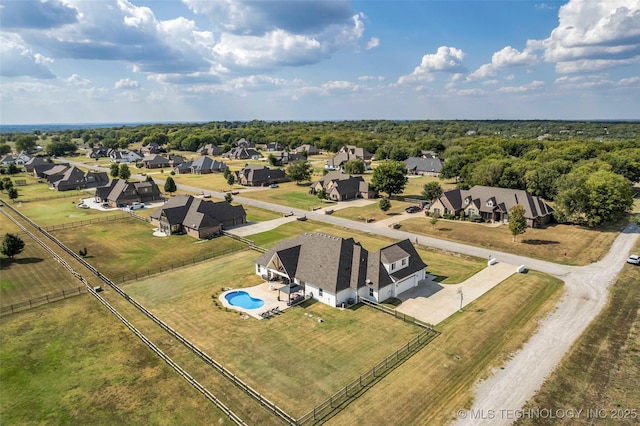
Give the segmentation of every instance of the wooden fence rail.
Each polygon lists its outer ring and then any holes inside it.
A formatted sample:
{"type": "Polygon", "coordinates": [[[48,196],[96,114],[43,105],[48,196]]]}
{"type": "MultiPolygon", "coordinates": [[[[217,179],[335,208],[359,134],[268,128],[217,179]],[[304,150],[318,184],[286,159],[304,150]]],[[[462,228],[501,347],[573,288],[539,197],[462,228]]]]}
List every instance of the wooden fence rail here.
{"type": "Polygon", "coordinates": [[[58,292],[46,294],[46,295],[25,301],[5,306],[0,307],[0,316],[7,315],[33,308],[34,307],[60,300],[86,293],[86,287],[76,287],[78,288],[66,289],[58,292]]]}

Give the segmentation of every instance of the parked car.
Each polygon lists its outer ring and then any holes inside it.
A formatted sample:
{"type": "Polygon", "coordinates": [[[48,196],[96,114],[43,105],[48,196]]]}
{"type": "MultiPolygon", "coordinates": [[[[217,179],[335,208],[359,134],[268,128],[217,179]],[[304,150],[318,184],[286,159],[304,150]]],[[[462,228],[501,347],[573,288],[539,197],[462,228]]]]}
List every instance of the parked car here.
{"type": "Polygon", "coordinates": [[[268,186],[271,188],[278,188],[278,184],[274,183],[273,183],[268,186]]]}
{"type": "Polygon", "coordinates": [[[129,207],[130,210],[134,210],[141,209],[145,207],[143,203],[139,202],[133,202],[129,207]]]}
{"type": "Polygon", "coordinates": [[[415,213],[420,211],[421,210],[420,207],[413,205],[412,205],[408,207],[404,210],[408,213],[415,213]]]}
{"type": "Polygon", "coordinates": [[[633,264],[636,265],[640,265],[640,255],[630,255],[628,259],[627,258],[627,263],[633,264]]]}
{"type": "Polygon", "coordinates": [[[87,209],[91,208],[86,204],[82,203],[81,203],[77,205],[78,208],[87,209]]]}

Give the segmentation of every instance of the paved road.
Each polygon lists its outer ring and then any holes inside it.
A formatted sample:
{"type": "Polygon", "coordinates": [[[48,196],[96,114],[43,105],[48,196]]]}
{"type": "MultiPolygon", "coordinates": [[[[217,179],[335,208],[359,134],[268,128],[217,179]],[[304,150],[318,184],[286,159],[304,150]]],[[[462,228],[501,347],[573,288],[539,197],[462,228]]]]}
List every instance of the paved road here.
{"type": "MultiPolygon", "coordinates": [[[[634,225],[629,225],[615,240],[608,254],[599,262],[581,267],[561,265],[541,260],[526,257],[413,234],[402,231],[341,218],[330,215],[287,207],[234,195],[234,200],[240,203],[283,213],[292,212],[297,216],[305,215],[310,219],[333,225],[397,239],[408,239],[419,244],[453,252],[462,253],[482,258],[495,257],[498,261],[516,265],[524,265],[529,269],[541,271],[561,278],[565,283],[565,292],[554,312],[545,319],[536,333],[505,365],[477,387],[473,409],[495,410],[520,409],[535,393],[575,341],[605,305],[609,287],[625,263],[626,257],[639,235],[640,229],[634,225]]],[[[472,419],[468,417],[457,422],[464,425],[473,424],[507,425],[513,421],[508,418],[495,418],[491,420],[472,419]]],[[[179,189],[197,193],[203,189],[178,184],[179,189]]],[[[207,190],[216,198],[223,198],[225,194],[207,190]]],[[[165,182],[154,177],[155,182],[161,185],[165,182]]]]}

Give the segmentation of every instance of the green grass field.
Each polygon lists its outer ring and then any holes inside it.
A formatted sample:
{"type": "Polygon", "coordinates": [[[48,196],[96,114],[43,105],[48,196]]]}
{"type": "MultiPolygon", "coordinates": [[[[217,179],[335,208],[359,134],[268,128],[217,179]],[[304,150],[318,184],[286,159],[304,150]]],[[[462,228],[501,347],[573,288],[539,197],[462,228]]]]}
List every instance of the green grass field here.
{"type": "Polygon", "coordinates": [[[202,424],[229,425],[233,423],[212,404],[207,401],[140,341],[89,294],[58,302],[4,318],[0,323],[0,422],[9,425],[49,424],[120,425],[155,424],[159,425],[202,424]]]}

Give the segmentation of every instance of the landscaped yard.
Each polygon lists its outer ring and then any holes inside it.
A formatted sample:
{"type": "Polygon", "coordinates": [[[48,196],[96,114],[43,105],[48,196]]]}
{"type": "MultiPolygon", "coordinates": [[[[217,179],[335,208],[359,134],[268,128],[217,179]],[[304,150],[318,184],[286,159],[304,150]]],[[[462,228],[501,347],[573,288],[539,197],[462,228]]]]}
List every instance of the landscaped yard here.
{"type": "Polygon", "coordinates": [[[58,302],[4,318],[0,323],[0,381],[1,385],[0,418],[4,424],[57,424],[112,425],[170,424],[183,425],[209,424],[226,425],[233,424],[229,419],[190,386],[92,297],[85,295],[58,302]]]}
{"type": "Polygon", "coordinates": [[[590,229],[578,226],[555,224],[542,229],[536,228],[527,228],[526,233],[517,237],[517,242],[513,242],[513,238],[507,225],[479,224],[463,221],[440,220],[435,227],[430,222],[430,217],[419,216],[402,221],[402,229],[405,231],[437,238],[454,241],[486,248],[550,261],[558,263],[576,265],[585,265],[599,260],[607,253],[613,241],[627,222],[623,221],[601,229],[590,229]]]}
{"type": "Polygon", "coordinates": [[[364,306],[351,310],[341,310],[314,302],[307,302],[301,307],[292,308],[269,320],[243,320],[237,312],[219,308],[213,303],[212,294],[219,294],[222,287],[243,288],[261,282],[260,277],[256,276],[253,261],[255,257],[242,253],[194,266],[187,271],[167,273],[160,279],[156,278],[126,285],[125,291],[237,375],[295,416],[299,416],[397,349],[420,332],[419,328],[364,306]],[[320,324],[316,318],[321,317],[324,321],[320,324]]]}

